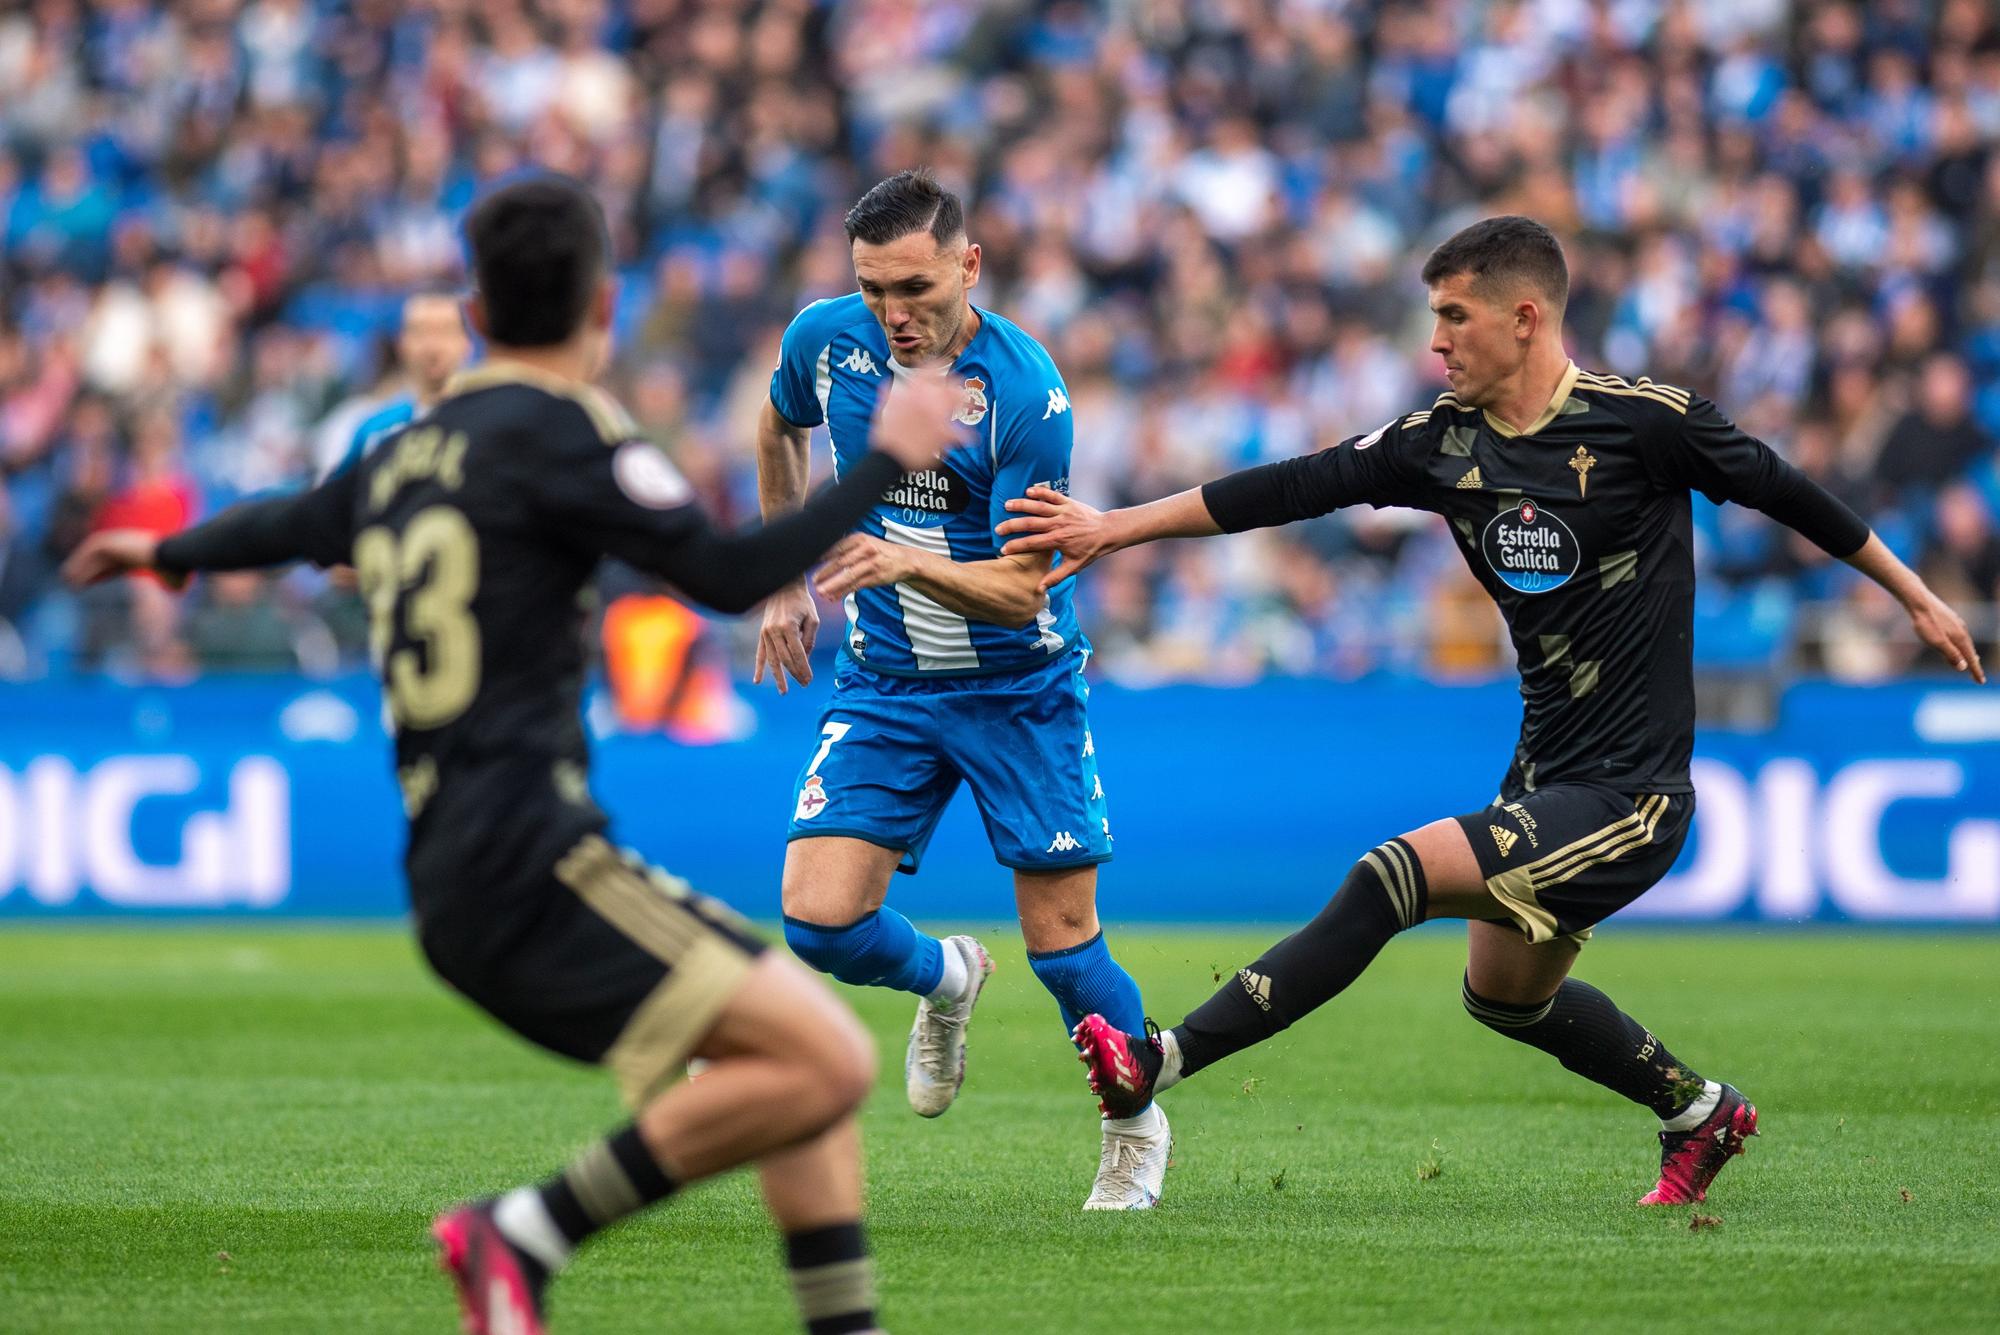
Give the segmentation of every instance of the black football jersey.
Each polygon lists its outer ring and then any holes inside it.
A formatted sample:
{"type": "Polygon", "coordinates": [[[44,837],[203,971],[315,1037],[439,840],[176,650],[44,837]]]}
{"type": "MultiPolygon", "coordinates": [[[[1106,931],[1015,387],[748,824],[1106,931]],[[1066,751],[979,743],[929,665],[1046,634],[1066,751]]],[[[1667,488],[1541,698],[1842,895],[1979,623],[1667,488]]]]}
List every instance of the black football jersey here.
{"type": "MultiPolygon", "coordinates": [[[[1296,518],[1355,503],[1414,507],[1443,515],[1469,568],[1500,606],[1516,649],[1524,707],[1519,742],[1501,788],[1508,800],[1552,782],[1591,781],[1631,792],[1688,793],[1695,709],[1692,666],[1693,548],[1689,492],[1787,513],[1810,482],[1763,444],[1739,430],[1704,399],[1675,387],[1584,372],[1571,365],[1542,418],[1522,432],[1446,392],[1427,408],[1320,452],[1261,469],[1261,514],[1245,503],[1252,493],[1223,481],[1204,490],[1212,515],[1229,531],[1271,522],[1274,508],[1296,518]]],[[[1810,533],[1845,554],[1864,542],[1867,530],[1848,514],[1832,535],[1810,533]]]]}
{"type": "Polygon", "coordinates": [[[580,711],[590,579],[601,557],[611,556],[666,579],[695,600],[724,611],[741,612],[800,574],[877,502],[899,471],[888,455],[871,452],[799,510],[751,533],[717,535],[673,466],[607,393],[505,360],[458,376],[440,404],[307,493],[247,503],[160,543],[156,564],[168,571],[245,568],[304,559],[324,566],[352,562],[368,607],[371,645],[394,730],[398,777],[413,827],[408,861],[413,885],[502,876],[606,822],[588,794],[586,745],[580,711]]]}

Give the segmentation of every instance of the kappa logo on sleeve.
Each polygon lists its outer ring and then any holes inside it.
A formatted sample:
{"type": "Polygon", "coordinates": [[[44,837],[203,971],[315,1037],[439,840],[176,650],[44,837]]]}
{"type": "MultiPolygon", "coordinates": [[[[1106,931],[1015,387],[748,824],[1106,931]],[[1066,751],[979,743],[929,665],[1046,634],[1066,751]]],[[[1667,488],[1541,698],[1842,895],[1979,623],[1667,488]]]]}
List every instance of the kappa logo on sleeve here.
{"type": "Polygon", "coordinates": [[[1048,391],[1048,397],[1047,406],[1042,420],[1047,420],[1053,416],[1069,412],[1072,406],[1061,386],[1048,391]]]}

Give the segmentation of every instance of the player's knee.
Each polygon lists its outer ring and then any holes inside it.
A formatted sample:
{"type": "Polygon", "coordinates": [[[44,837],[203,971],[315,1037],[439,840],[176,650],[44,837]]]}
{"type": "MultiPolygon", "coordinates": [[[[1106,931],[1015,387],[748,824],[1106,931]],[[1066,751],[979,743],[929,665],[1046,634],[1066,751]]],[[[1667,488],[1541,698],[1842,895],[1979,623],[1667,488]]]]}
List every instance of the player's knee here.
{"type": "Polygon", "coordinates": [[[879,1065],[876,1048],[871,1038],[844,1006],[826,1027],[824,1042],[818,1052],[824,1088],[837,1118],[855,1110],[863,1103],[875,1085],[879,1065]]]}
{"type": "Polygon", "coordinates": [[[1535,1003],[1521,1003],[1486,997],[1474,991],[1468,973],[1462,982],[1461,999],[1465,1010],[1475,1020],[1498,1033],[1512,1037],[1519,1037],[1545,1020],[1556,1002],[1554,995],[1535,1003]]]}
{"type": "Polygon", "coordinates": [[[1424,921],[1427,909],[1427,886],[1421,862],[1409,844],[1396,837],[1369,851],[1352,866],[1335,897],[1357,896],[1377,905],[1392,922],[1395,931],[1406,930],[1424,921]]]}
{"type": "Polygon", "coordinates": [[[880,971],[873,954],[879,935],[879,917],[872,913],[842,927],[815,924],[788,917],[784,921],[784,933],[788,945],[799,959],[814,969],[851,984],[865,984],[873,981],[880,971]]]}

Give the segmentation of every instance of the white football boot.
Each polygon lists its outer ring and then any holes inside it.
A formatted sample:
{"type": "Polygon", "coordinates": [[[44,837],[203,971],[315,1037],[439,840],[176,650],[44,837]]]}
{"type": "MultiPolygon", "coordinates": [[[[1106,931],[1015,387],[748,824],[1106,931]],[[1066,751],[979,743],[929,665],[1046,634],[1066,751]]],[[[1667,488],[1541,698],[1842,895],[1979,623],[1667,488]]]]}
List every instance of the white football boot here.
{"type": "Polygon", "coordinates": [[[1156,1102],[1134,1119],[1103,1119],[1100,1167],[1092,1191],[1083,1207],[1086,1211],[1107,1210],[1143,1210],[1155,1207],[1161,1196],[1172,1147],[1171,1129],[1164,1113],[1156,1102]]]}
{"type": "Polygon", "coordinates": [[[985,948],[971,936],[957,935],[943,939],[942,948],[960,952],[968,980],[965,993],[957,1002],[940,1005],[925,997],[920,1001],[906,1051],[906,1094],[912,1110],[925,1117],[938,1117],[951,1106],[961,1088],[965,1070],[965,1029],[984,984],[995,968],[985,948]]]}

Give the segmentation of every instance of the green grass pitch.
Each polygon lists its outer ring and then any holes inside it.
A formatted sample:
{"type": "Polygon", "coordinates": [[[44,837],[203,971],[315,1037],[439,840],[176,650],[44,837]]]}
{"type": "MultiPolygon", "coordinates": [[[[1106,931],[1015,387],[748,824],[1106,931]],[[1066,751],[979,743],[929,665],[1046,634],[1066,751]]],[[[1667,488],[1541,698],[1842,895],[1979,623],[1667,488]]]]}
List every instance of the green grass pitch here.
{"type": "MultiPolygon", "coordinates": [[[[908,1114],[899,1087],[907,998],[847,990],[883,1043],[883,1081],[866,1114],[875,1241],[887,1324],[897,1332],[1280,1332],[1380,1330],[1946,1331],[2000,1328],[2000,941],[1991,936],[1603,933],[1580,968],[1701,1070],[1740,1083],[1761,1106],[1765,1134],[1720,1179],[1694,1230],[1689,1209],[1636,1209],[1657,1164],[1648,1116],[1469,1021],[1457,1003],[1460,939],[1435,928],[1396,943],[1353,991],[1273,1043],[1219,1066],[1168,1096],[1179,1144],[1163,1207],[1149,1215],[1082,1215],[1098,1139],[1081,1075],[1010,931],[989,928],[1000,969],[975,1021],[966,1093],[937,1123],[908,1114]]],[[[52,930],[0,931],[0,1328],[9,1331],[451,1331],[455,1316],[424,1236],[429,1215],[456,1199],[540,1176],[618,1117],[607,1080],[521,1046],[433,983],[396,930],[52,930]]],[[[589,1247],[555,1293],[557,1332],[793,1330],[773,1237],[742,1176],[697,1190],[589,1247]]],[[[1176,1017],[1274,936],[1271,932],[1114,931],[1157,1016],[1176,1017]]]]}

